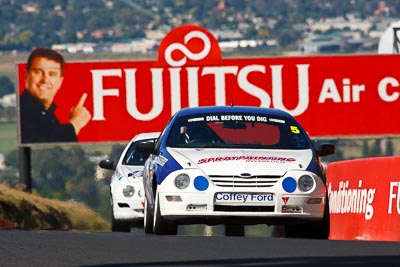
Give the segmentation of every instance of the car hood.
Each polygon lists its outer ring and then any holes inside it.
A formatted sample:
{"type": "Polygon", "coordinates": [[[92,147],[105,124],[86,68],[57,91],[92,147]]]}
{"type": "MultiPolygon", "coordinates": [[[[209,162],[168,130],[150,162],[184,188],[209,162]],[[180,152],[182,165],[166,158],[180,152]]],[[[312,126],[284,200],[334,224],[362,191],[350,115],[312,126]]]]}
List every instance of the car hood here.
{"type": "Polygon", "coordinates": [[[129,182],[142,181],[143,179],[143,166],[131,165],[119,165],[116,170],[118,175],[117,177],[120,181],[124,176],[129,182]]]}
{"type": "Polygon", "coordinates": [[[168,151],[175,160],[184,168],[199,168],[207,175],[242,175],[244,174],[253,176],[258,175],[270,175],[283,176],[289,170],[294,169],[298,170],[301,169],[305,170],[311,162],[313,155],[311,149],[299,150],[280,150],[238,149],[199,149],[177,148],[168,148],[168,151]]]}

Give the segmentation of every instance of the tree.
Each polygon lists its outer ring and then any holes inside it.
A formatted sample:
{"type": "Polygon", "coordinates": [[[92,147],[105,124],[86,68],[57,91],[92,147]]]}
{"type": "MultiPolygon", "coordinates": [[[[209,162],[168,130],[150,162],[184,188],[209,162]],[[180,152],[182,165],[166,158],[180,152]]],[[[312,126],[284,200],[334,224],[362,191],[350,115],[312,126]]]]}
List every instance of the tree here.
{"type": "Polygon", "coordinates": [[[116,144],[112,146],[111,152],[109,156],[109,158],[115,162],[116,164],[119,159],[126,145],[116,144]]]}
{"type": "Polygon", "coordinates": [[[294,46],[299,39],[300,38],[300,34],[294,30],[290,29],[282,31],[277,35],[278,42],[281,46],[285,47],[290,46],[294,46]]]}
{"type": "Polygon", "coordinates": [[[10,122],[12,121],[16,121],[17,111],[16,106],[11,106],[1,107],[0,105],[0,119],[4,121],[10,122]]]}
{"type": "Polygon", "coordinates": [[[92,208],[97,208],[99,197],[94,177],[94,170],[96,163],[90,162],[84,150],[78,146],[71,147],[66,149],[58,146],[57,147],[44,149],[32,150],[32,175],[33,185],[41,195],[45,197],[56,198],[64,200],[73,199],[77,201],[84,202],[92,208]]]}
{"type": "Polygon", "coordinates": [[[15,149],[6,154],[4,158],[4,163],[6,167],[6,169],[1,171],[0,174],[0,182],[4,182],[9,183],[14,186],[20,183],[17,173],[19,160],[18,159],[19,154],[17,149],[15,149]]]}
{"type": "Polygon", "coordinates": [[[382,152],[381,147],[381,139],[375,139],[373,145],[371,149],[369,157],[370,156],[375,157],[380,156],[382,152]]]}
{"type": "Polygon", "coordinates": [[[15,89],[14,85],[10,79],[6,76],[0,76],[0,98],[8,94],[15,93],[15,89]]]}
{"type": "Polygon", "coordinates": [[[25,30],[20,33],[18,37],[19,42],[26,48],[30,48],[31,46],[34,35],[34,33],[30,30],[25,30]]]}
{"type": "Polygon", "coordinates": [[[14,36],[9,34],[5,34],[3,37],[2,41],[1,39],[1,44],[5,49],[9,49],[10,50],[14,48],[17,44],[18,40],[14,36]]]}
{"type": "Polygon", "coordinates": [[[387,139],[386,143],[385,156],[393,156],[394,154],[394,147],[392,139],[387,139]]]}
{"type": "Polygon", "coordinates": [[[362,146],[362,157],[368,157],[369,155],[369,147],[367,139],[363,139],[362,146]]]}

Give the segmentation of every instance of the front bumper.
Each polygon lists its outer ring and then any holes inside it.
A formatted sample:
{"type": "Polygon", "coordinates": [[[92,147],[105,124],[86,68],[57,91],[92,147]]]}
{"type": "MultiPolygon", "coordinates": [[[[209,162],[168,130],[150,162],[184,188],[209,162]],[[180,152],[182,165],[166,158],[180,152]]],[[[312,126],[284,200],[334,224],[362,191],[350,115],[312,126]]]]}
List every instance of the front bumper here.
{"type": "Polygon", "coordinates": [[[118,220],[131,221],[142,220],[144,216],[144,210],[143,185],[142,181],[138,182],[127,182],[126,176],[120,180],[114,178],[110,186],[111,194],[111,203],[114,220],[118,220]],[[132,196],[128,197],[123,195],[123,189],[129,185],[134,188],[134,192],[132,196]]]}
{"type": "Polygon", "coordinates": [[[114,219],[119,220],[139,220],[143,219],[144,215],[143,200],[136,199],[132,199],[123,198],[119,199],[113,199],[112,202],[112,208],[114,219]]]}
{"type": "MultiPolygon", "coordinates": [[[[212,223],[216,224],[233,222],[238,222],[238,219],[254,224],[262,223],[269,224],[276,224],[303,221],[310,221],[322,219],[324,212],[325,198],[321,196],[316,198],[310,197],[291,195],[288,202],[285,205],[277,196],[276,201],[273,205],[243,205],[239,204],[231,205],[218,205],[214,203],[213,194],[183,194],[159,193],[159,202],[162,216],[168,219],[183,223],[212,223]],[[306,204],[311,198],[314,203],[317,199],[321,199],[319,204],[306,204]],[[171,201],[171,196],[179,196],[182,201],[171,201]]],[[[284,198],[288,196],[282,195],[284,198]]]]}
{"type": "Polygon", "coordinates": [[[232,223],[255,224],[271,224],[294,223],[304,221],[314,221],[322,219],[324,214],[326,190],[322,181],[317,176],[315,187],[309,192],[302,192],[298,190],[290,193],[284,191],[281,180],[271,187],[223,187],[215,186],[211,181],[207,190],[199,191],[191,184],[187,189],[179,190],[173,185],[175,174],[167,177],[158,188],[157,192],[161,215],[165,218],[182,224],[191,223],[221,224],[232,223]]]}

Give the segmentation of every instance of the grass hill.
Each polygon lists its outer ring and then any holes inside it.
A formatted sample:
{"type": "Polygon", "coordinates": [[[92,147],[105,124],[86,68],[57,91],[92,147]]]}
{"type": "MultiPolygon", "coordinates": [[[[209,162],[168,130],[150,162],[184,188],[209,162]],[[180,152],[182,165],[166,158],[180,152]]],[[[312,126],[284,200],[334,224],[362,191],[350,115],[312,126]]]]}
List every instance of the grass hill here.
{"type": "Polygon", "coordinates": [[[15,228],[30,230],[68,230],[91,231],[109,231],[110,227],[109,223],[103,219],[100,215],[82,204],[71,202],[64,202],[53,199],[46,199],[34,194],[27,193],[19,189],[10,187],[4,184],[0,184],[0,227],[2,222],[14,223],[15,228]]]}

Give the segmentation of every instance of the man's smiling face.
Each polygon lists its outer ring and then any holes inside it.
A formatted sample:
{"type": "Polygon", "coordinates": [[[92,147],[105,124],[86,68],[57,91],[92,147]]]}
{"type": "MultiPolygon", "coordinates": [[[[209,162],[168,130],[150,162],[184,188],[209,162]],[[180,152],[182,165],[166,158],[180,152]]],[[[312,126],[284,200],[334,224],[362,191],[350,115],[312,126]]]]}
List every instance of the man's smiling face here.
{"type": "Polygon", "coordinates": [[[29,93],[40,101],[46,108],[50,107],[56,94],[60,88],[63,80],[63,77],[60,63],[43,57],[36,57],[32,62],[31,68],[25,73],[26,88],[29,93]]]}

